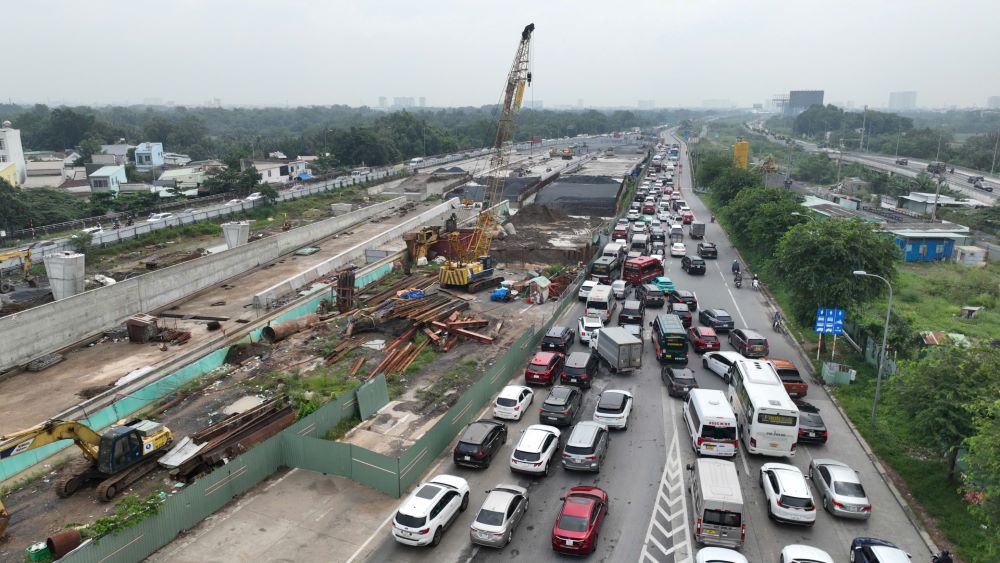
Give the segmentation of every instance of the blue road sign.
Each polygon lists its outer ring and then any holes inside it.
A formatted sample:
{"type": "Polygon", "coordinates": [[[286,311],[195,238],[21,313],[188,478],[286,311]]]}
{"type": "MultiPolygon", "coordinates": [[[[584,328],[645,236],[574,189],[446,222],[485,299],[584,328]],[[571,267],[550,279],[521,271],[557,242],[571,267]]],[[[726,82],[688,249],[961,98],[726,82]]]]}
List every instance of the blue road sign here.
{"type": "Polygon", "coordinates": [[[845,311],[842,309],[818,308],[814,327],[814,331],[821,334],[842,334],[845,316],[845,311]]]}

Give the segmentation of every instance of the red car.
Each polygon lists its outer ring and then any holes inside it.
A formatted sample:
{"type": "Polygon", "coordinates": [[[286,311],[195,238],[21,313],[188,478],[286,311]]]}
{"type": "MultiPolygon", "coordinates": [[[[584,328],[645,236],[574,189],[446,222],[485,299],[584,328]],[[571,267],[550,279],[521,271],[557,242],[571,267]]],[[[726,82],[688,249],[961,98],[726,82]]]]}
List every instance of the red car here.
{"type": "Polygon", "coordinates": [[[694,219],[694,217],[693,213],[689,212],[685,212],[682,216],[682,223],[686,225],[692,223],[694,219]]]}
{"type": "Polygon", "coordinates": [[[692,346],[697,353],[703,353],[707,351],[716,351],[720,350],[721,344],[714,329],[706,326],[692,326],[688,331],[688,337],[692,346]]]}
{"type": "Polygon", "coordinates": [[[550,385],[554,383],[559,372],[564,362],[565,357],[563,354],[555,352],[538,352],[534,356],[525,369],[525,381],[529,384],[533,384],[550,385]]]}
{"type": "Polygon", "coordinates": [[[551,541],[553,550],[560,553],[577,554],[593,553],[597,548],[598,532],[608,511],[609,498],[606,492],[600,488],[588,486],[578,486],[570,489],[568,493],[563,499],[564,503],[552,529],[551,541]]]}

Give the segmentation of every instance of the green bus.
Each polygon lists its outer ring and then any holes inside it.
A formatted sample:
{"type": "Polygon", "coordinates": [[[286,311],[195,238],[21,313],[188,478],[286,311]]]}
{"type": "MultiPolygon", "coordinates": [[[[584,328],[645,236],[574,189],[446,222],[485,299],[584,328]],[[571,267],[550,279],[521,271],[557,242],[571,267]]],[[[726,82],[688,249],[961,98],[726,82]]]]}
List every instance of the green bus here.
{"type": "Polygon", "coordinates": [[[687,357],[689,345],[687,333],[679,316],[672,314],[659,314],[652,323],[651,339],[653,343],[656,356],[661,363],[678,363],[686,365],[688,361],[687,357]]]}

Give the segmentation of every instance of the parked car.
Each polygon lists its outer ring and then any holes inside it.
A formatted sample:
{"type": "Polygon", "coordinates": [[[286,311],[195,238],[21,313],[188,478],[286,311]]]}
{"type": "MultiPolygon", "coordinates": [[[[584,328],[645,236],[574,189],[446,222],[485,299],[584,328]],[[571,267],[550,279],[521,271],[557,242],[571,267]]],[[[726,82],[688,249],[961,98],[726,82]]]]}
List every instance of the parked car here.
{"type": "Polygon", "coordinates": [[[666,276],[655,277],[651,282],[662,290],[662,291],[667,292],[672,291],[675,287],[672,279],[666,276]]]}
{"type": "Polygon", "coordinates": [[[585,302],[589,295],[591,290],[599,284],[599,282],[592,280],[586,280],[582,283],[578,293],[578,299],[585,302]]]}
{"type": "Polygon", "coordinates": [[[718,251],[715,243],[711,242],[699,242],[697,248],[697,253],[699,257],[707,259],[708,258],[718,258],[718,251]]]}
{"type": "Polygon", "coordinates": [[[669,308],[669,312],[678,316],[681,320],[684,327],[689,328],[692,324],[693,317],[688,305],[685,303],[672,303],[669,308]]]}
{"type": "Polygon", "coordinates": [[[577,417],[582,407],[582,391],[576,387],[561,385],[555,385],[551,390],[541,406],[540,423],[556,426],[570,426],[577,417]]]}
{"type": "Polygon", "coordinates": [[[628,429],[630,415],[633,409],[633,396],[630,392],[623,390],[605,390],[600,395],[594,411],[593,420],[606,425],[610,428],[628,429]]]}
{"type": "Polygon", "coordinates": [[[800,544],[792,544],[784,547],[779,555],[778,563],[834,563],[833,559],[829,554],[822,550],[814,547],[800,544]]]}
{"type": "Polygon", "coordinates": [[[600,528],[608,511],[609,498],[606,492],[600,488],[589,486],[577,486],[571,488],[565,497],[562,496],[563,504],[552,528],[551,543],[553,550],[560,553],[577,554],[586,554],[596,552],[600,528]]]}
{"type": "Polygon", "coordinates": [[[572,329],[568,327],[553,325],[543,338],[541,345],[542,350],[551,351],[555,351],[563,353],[567,353],[575,340],[575,335],[572,329]]]}
{"type": "Polygon", "coordinates": [[[575,425],[563,449],[562,458],[562,465],[564,469],[571,470],[590,471],[599,473],[610,443],[610,435],[606,425],[591,421],[582,421],[575,425]]]}
{"type": "Polygon", "coordinates": [[[760,358],[769,354],[769,346],[766,338],[752,329],[737,329],[730,332],[728,338],[729,344],[747,358],[760,358]]]}
{"type": "Polygon", "coordinates": [[[684,303],[688,305],[690,311],[696,311],[698,308],[698,304],[697,295],[693,291],[680,289],[674,289],[668,293],[668,303],[684,303]]]}
{"type": "Polygon", "coordinates": [[[470,528],[470,539],[473,544],[501,548],[510,543],[515,529],[520,524],[527,512],[528,504],[527,490],[523,487],[511,484],[501,484],[489,490],[487,496],[470,528]]]}
{"type": "Polygon", "coordinates": [[[703,258],[686,255],[681,258],[681,269],[691,275],[705,275],[706,271],[706,264],[703,258]]]}
{"type": "Polygon", "coordinates": [[[604,322],[600,317],[590,316],[583,316],[578,318],[578,331],[581,343],[589,343],[591,338],[593,331],[604,327],[604,322]]]}
{"type": "Polygon", "coordinates": [[[460,477],[442,474],[418,486],[402,503],[393,517],[392,534],[397,542],[412,546],[439,545],[442,534],[456,518],[458,514],[467,508],[469,501],[469,486],[467,481],[460,477]]]}
{"type": "Polygon", "coordinates": [[[801,471],[796,466],[779,463],[765,463],[760,470],[760,484],[763,490],[769,516],[776,521],[811,526],[816,522],[816,507],[811,492],[801,471]]]}
{"type": "Polygon", "coordinates": [[[551,385],[563,364],[565,356],[563,354],[555,352],[538,352],[534,356],[525,369],[525,382],[546,385],[551,385]]]}
{"type": "Polygon", "coordinates": [[[870,537],[857,537],[852,540],[849,558],[851,563],[910,563],[910,555],[901,549],[895,544],[889,541],[870,537]]]}
{"type": "Polygon", "coordinates": [[[725,309],[717,308],[704,309],[699,312],[699,320],[701,324],[713,328],[717,333],[730,332],[734,327],[734,321],[732,316],[725,309]]]}
{"type": "Polygon", "coordinates": [[[493,458],[507,440],[507,427],[503,423],[485,419],[472,422],[467,425],[453,451],[453,461],[457,465],[481,468],[488,467],[493,458]]]}
{"type": "Polygon", "coordinates": [[[635,296],[637,300],[641,301],[645,307],[662,307],[665,303],[665,297],[664,292],[657,284],[642,284],[636,288],[635,296]]]}
{"type": "Polygon", "coordinates": [[[833,515],[853,519],[867,519],[871,516],[872,506],[861,482],[858,473],[846,464],[832,459],[813,459],[809,465],[809,474],[813,483],[816,488],[823,506],[826,511],[833,515]]]}
{"type": "Polygon", "coordinates": [[[690,390],[699,387],[692,369],[680,367],[664,366],[661,369],[661,378],[668,391],[668,396],[686,398],[690,390]]]}
{"type": "Polygon", "coordinates": [[[688,329],[688,338],[692,348],[698,353],[703,353],[709,351],[716,351],[720,350],[721,344],[714,329],[706,326],[693,326],[688,329]]]}
{"type": "Polygon", "coordinates": [[[724,381],[728,382],[728,373],[733,364],[738,360],[745,359],[742,355],[736,352],[726,351],[706,352],[702,359],[702,364],[704,368],[721,377],[724,381]]]}
{"type": "Polygon", "coordinates": [[[748,559],[740,553],[734,550],[718,547],[704,547],[697,552],[695,559],[695,563],[749,563],[748,559]]]}
{"type": "Polygon", "coordinates": [[[560,374],[559,383],[563,385],[575,385],[588,390],[592,385],[593,381],[597,374],[599,364],[599,360],[597,356],[589,352],[573,352],[567,358],[560,374]]]}
{"type": "Polygon", "coordinates": [[[528,387],[520,385],[508,385],[502,389],[494,403],[494,410],[493,417],[498,418],[519,421],[526,410],[533,400],[534,391],[528,387]]]}
{"type": "Polygon", "coordinates": [[[798,439],[798,443],[811,443],[826,444],[828,437],[828,431],[822,418],[819,413],[819,409],[810,403],[798,399],[794,400],[799,410],[798,439]]]}
{"type": "Polygon", "coordinates": [[[511,471],[540,475],[549,475],[554,455],[558,448],[558,441],[561,433],[556,427],[538,424],[529,426],[522,434],[511,455],[510,464],[511,471]]]}
{"type": "Polygon", "coordinates": [[[685,244],[680,242],[676,242],[671,244],[670,251],[670,257],[684,257],[687,253],[687,249],[685,244]]]}

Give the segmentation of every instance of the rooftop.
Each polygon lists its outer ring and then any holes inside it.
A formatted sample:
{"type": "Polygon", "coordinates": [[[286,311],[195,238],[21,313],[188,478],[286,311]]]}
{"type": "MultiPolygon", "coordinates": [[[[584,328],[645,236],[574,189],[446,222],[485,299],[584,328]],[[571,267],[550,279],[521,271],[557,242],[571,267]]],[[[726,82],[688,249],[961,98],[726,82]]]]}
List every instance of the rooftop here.
{"type": "Polygon", "coordinates": [[[89,176],[93,177],[106,177],[111,176],[124,171],[124,167],[120,166],[104,166],[94,172],[89,176]]]}
{"type": "Polygon", "coordinates": [[[937,197],[937,205],[959,205],[962,201],[946,195],[936,195],[932,193],[916,192],[910,192],[908,195],[898,196],[898,198],[922,203],[934,203],[937,197]]]}

